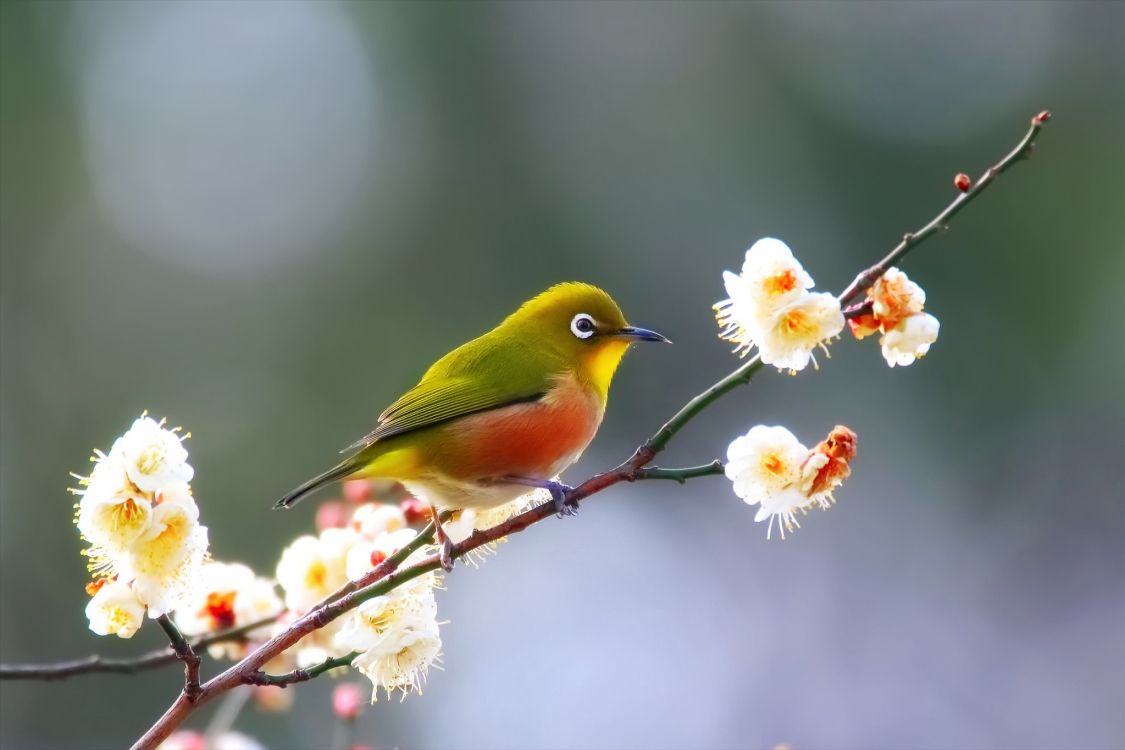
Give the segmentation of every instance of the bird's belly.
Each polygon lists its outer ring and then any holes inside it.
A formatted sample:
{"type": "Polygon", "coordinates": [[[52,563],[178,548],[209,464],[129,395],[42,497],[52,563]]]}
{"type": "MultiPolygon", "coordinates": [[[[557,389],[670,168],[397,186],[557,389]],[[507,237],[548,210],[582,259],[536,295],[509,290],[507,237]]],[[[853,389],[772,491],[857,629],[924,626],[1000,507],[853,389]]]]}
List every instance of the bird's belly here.
{"type": "Polygon", "coordinates": [[[463,417],[438,428],[427,443],[421,463],[425,468],[417,479],[443,484],[445,493],[466,495],[466,503],[500,505],[528,490],[517,487],[501,491],[497,480],[508,475],[539,479],[552,479],[577,460],[594,436],[601,422],[603,408],[600,399],[575,382],[568,379],[562,381],[542,399],[529,403],[516,404],[463,417]],[[469,489],[456,490],[453,484],[466,485],[469,489]],[[498,501],[487,498],[498,498],[512,492],[516,493],[498,501]],[[471,490],[473,484],[482,487],[479,491],[471,490]]]}
{"type": "Polygon", "coordinates": [[[511,406],[465,417],[443,428],[445,449],[435,456],[431,465],[445,474],[464,478],[487,479],[510,475],[543,478],[555,476],[578,458],[592,439],[600,422],[601,411],[585,403],[568,403],[564,405],[536,402],[511,406]]]}
{"type": "Polygon", "coordinates": [[[446,476],[431,474],[421,478],[404,482],[404,486],[416,497],[426,503],[445,509],[485,509],[501,506],[532,490],[526,486],[513,484],[471,480],[467,481],[459,480],[446,476]]]}

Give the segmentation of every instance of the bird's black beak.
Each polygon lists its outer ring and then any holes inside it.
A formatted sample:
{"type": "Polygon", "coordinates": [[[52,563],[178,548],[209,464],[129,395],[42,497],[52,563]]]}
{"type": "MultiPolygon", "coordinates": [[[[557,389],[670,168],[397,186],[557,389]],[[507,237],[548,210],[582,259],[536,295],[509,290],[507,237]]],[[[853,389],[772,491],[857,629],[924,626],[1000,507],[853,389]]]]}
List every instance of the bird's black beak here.
{"type": "Polygon", "coordinates": [[[631,326],[625,326],[617,331],[615,334],[621,337],[637,341],[647,341],[668,343],[672,343],[671,340],[661,334],[651,330],[643,328],[631,326]]]}

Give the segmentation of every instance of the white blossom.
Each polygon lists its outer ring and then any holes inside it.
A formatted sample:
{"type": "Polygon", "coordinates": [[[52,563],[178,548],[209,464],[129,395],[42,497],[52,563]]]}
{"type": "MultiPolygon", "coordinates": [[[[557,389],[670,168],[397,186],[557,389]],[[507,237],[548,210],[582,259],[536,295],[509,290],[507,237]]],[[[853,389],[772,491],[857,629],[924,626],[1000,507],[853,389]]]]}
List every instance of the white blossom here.
{"type": "Polygon", "coordinates": [[[208,551],[208,535],[206,527],[198,525],[198,509],[186,483],[174,483],[164,488],[158,493],[151,526],[142,538],[136,542],[115,562],[122,578],[130,581],[139,599],[147,606],[150,617],[156,618],[180,606],[198,583],[199,574],[208,551]]]}
{"type": "Polygon", "coordinates": [[[351,650],[366,651],[378,646],[380,640],[396,629],[411,626],[421,627],[436,624],[437,606],[432,587],[399,587],[384,595],[373,598],[361,604],[345,621],[335,637],[336,644],[345,651],[351,650]]]}
{"type": "Polygon", "coordinates": [[[884,325],[884,331],[895,327],[900,320],[923,310],[926,297],[924,290],[917,284],[909,279],[905,273],[896,267],[891,267],[873,285],[868,295],[872,301],[872,312],[884,325]]]}
{"type": "Polygon", "coordinates": [[[758,522],[768,519],[767,539],[771,538],[775,520],[777,523],[781,538],[785,539],[785,533],[787,529],[791,532],[800,526],[795,514],[809,507],[810,499],[795,487],[789,487],[784,491],[768,497],[763,497],[761,503],[754,520],[758,522]]]}
{"type": "Polygon", "coordinates": [[[355,530],[330,528],[322,531],[318,537],[307,535],[298,538],[283,551],[276,570],[276,577],[284,592],[284,599],[287,607],[299,612],[306,612],[322,599],[332,593],[347,582],[346,561],[349,551],[363,539],[355,530]]]}
{"type": "Polygon", "coordinates": [[[757,341],[762,361],[781,369],[796,371],[804,369],[811,360],[815,363],[813,352],[817,347],[825,348],[828,340],[840,333],[845,325],[845,320],[838,300],[834,295],[826,293],[804,293],[795,301],[777,311],[762,327],[757,341]]]}
{"type": "Polygon", "coordinates": [[[407,526],[406,517],[402,510],[396,505],[377,503],[366,503],[356,508],[351,519],[352,528],[369,539],[373,539],[382,533],[397,531],[407,526]]]}
{"type": "MultiPolygon", "coordinates": [[[[211,561],[203,565],[200,574],[200,582],[192,594],[176,611],[176,621],[184,635],[197,635],[245,625],[279,614],[284,607],[271,582],[258,576],[247,566],[239,563],[224,563],[211,561]]],[[[270,625],[264,625],[246,634],[247,641],[232,641],[213,644],[207,649],[213,658],[241,659],[251,647],[249,642],[263,642],[269,635],[270,625]]]]}
{"type": "Polygon", "coordinates": [[[732,481],[736,495],[752,506],[764,499],[782,494],[800,480],[801,465],[808,455],[808,450],[786,427],[757,425],[746,434],[735,439],[727,449],[728,462],[725,467],[726,476],[732,481]]]}
{"type": "MultiPolygon", "coordinates": [[[[353,666],[370,679],[373,685],[372,702],[377,701],[378,691],[381,687],[388,695],[397,689],[405,694],[412,691],[421,691],[428,669],[439,657],[442,645],[437,622],[417,622],[390,629],[386,634],[372,640],[372,645],[353,660],[353,666]]],[[[367,643],[366,639],[357,639],[355,643],[367,643]]]]}
{"type": "Polygon", "coordinates": [[[155,492],[165,485],[177,481],[189,483],[193,476],[193,468],[186,463],[189,453],[182,447],[181,438],[173,431],[164,429],[162,425],[150,417],[143,416],[134,422],[131,428],[114,443],[111,453],[120,456],[130,479],[140,489],[147,492],[155,492]]]}
{"type": "Polygon", "coordinates": [[[75,520],[82,537],[92,545],[83,552],[89,559],[88,566],[97,579],[113,579],[128,587],[135,600],[154,619],[181,605],[194,589],[208,551],[207,529],[199,524],[199,512],[187,481],[193,476],[179,435],[144,415],[115,443],[109,454],[95,452],[95,466],[89,478],[80,478],[80,488],[71,491],[80,496],[75,520]]]}
{"type": "Polygon", "coordinates": [[[98,549],[94,554],[107,562],[147,532],[152,522],[152,510],[151,497],[137,488],[128,478],[123,461],[117,456],[98,454],[97,462],[89,478],[79,480],[84,487],[74,492],[82,497],[78,505],[77,526],[83,537],[98,549]]]}
{"type": "MultiPolygon", "coordinates": [[[[418,533],[410,528],[402,528],[394,531],[382,533],[370,540],[362,540],[350,548],[346,557],[345,569],[347,578],[353,581],[360,579],[385,559],[393,555],[415,539],[418,533]]],[[[429,553],[430,549],[429,545],[425,545],[404,560],[404,565],[408,565],[421,559],[429,553]]]]}
{"type": "Polygon", "coordinates": [[[725,475],[731,480],[736,495],[749,505],[760,505],[755,517],[756,523],[768,519],[767,538],[771,537],[776,520],[783,540],[786,532],[800,527],[796,515],[816,506],[826,509],[833,503],[832,492],[850,474],[850,462],[855,456],[856,434],[846,427],[836,425],[826,439],[810,450],[785,427],[758,425],[732,442],[728,448],[725,475]]]}
{"type": "Polygon", "coordinates": [[[782,241],[772,238],[763,238],[755,243],[746,253],[741,274],[724,272],[723,277],[728,298],[715,305],[716,317],[721,329],[720,337],[736,344],[735,351],[745,356],[753,347],[759,344],[763,331],[779,310],[798,301],[807,290],[813,287],[813,280],[782,241]]]}
{"type": "Polygon", "coordinates": [[[890,367],[910,365],[927,354],[932,344],[937,340],[940,326],[939,321],[933,316],[927,313],[915,313],[904,318],[892,329],[887,331],[880,340],[882,354],[890,367]]]}
{"type": "Polygon", "coordinates": [[[101,586],[88,603],[85,612],[88,619],[90,630],[99,635],[116,635],[121,638],[130,638],[142,624],[144,617],[144,607],[130,587],[121,581],[110,581],[101,586]]]}
{"type": "Polygon", "coordinates": [[[881,333],[880,344],[883,356],[890,367],[907,366],[924,356],[938,337],[939,323],[935,317],[923,312],[926,299],[924,290],[908,278],[906,274],[897,268],[890,268],[874,283],[867,293],[871,308],[870,312],[860,313],[849,320],[849,326],[858,340],[877,332],[881,333]]]}

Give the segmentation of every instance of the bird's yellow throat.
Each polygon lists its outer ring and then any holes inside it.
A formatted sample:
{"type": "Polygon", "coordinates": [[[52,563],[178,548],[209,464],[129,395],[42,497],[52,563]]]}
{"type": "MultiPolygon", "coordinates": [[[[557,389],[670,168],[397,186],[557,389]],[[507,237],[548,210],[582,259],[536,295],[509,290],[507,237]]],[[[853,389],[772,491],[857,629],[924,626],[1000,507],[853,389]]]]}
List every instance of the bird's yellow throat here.
{"type": "Polygon", "coordinates": [[[603,402],[608,398],[608,390],[614,374],[630,344],[629,340],[619,339],[609,339],[590,351],[584,358],[583,363],[586,377],[596,390],[603,402]]]}

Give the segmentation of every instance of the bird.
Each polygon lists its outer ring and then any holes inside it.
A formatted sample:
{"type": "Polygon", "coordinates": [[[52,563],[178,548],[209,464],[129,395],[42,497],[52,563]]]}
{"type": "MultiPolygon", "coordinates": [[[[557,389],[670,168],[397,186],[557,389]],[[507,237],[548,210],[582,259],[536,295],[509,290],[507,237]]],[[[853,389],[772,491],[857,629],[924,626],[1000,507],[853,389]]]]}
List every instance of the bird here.
{"type": "Polygon", "coordinates": [[[526,302],[491,330],[451,351],[431,366],[417,383],[381,413],[373,430],[343,450],[348,457],[284,495],[274,508],[289,508],[315,489],[337,480],[372,478],[395,480],[430,508],[441,547],[441,565],[451,567],[450,542],[440,526],[439,510],[492,508],[508,503],[534,487],[548,490],[559,515],[572,515],[577,509],[565,499],[570,488],[555,479],[581,456],[596,434],[604,416],[611,382],[624,355],[635,342],[672,342],[659,332],[630,325],[613,298],[599,287],[577,281],[556,284],[526,302]]]}

